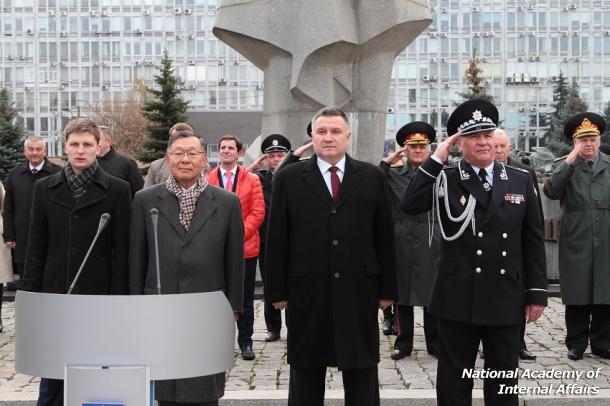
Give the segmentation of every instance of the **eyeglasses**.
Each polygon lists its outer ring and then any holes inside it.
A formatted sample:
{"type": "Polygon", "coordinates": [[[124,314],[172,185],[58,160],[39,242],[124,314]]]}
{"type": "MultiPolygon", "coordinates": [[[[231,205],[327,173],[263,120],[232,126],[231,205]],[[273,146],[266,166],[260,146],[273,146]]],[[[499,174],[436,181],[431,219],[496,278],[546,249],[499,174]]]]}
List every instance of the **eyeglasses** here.
{"type": "Polygon", "coordinates": [[[200,156],[200,155],[204,154],[204,152],[198,151],[175,151],[171,152],[167,152],[172,158],[177,159],[181,159],[186,155],[189,160],[193,160],[200,156]]]}

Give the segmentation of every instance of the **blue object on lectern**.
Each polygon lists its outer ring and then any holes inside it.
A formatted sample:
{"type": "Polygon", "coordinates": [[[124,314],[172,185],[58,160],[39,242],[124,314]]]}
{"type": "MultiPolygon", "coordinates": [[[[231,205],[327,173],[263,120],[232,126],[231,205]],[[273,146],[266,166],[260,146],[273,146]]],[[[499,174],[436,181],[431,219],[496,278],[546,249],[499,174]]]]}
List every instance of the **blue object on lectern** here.
{"type": "Polygon", "coordinates": [[[125,404],[123,403],[106,403],[88,402],[84,402],[83,401],[82,406],[125,406],[125,404]]]}

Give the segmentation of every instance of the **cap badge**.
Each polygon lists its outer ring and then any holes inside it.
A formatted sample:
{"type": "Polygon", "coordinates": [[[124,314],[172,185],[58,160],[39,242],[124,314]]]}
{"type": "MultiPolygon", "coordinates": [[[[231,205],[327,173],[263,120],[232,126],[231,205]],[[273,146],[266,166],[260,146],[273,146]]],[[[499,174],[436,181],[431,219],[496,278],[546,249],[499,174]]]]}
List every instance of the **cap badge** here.
{"type": "Polygon", "coordinates": [[[480,121],[482,118],[483,117],[481,111],[479,110],[475,110],[472,115],[472,118],[476,121],[480,121]]]}
{"type": "Polygon", "coordinates": [[[274,139],[272,142],[273,147],[274,146],[277,146],[279,144],[278,140],[274,139]]]}
{"type": "Polygon", "coordinates": [[[594,124],[587,118],[584,118],[580,126],[578,126],[575,130],[573,134],[573,138],[575,138],[579,136],[588,135],[599,135],[600,133],[599,128],[594,124]]]}

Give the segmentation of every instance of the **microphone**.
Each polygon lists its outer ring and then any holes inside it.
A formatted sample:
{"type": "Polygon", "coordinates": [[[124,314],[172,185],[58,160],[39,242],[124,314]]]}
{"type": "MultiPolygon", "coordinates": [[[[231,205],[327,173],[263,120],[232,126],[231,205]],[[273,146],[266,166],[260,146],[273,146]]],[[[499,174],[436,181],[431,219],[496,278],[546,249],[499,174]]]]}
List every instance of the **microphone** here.
{"type": "Polygon", "coordinates": [[[157,294],[161,295],[161,290],[160,267],[159,257],[158,234],[158,222],[159,210],[156,208],[152,208],[149,212],[153,228],[154,245],[155,253],[156,280],[157,282],[157,294]]]}
{"type": "Polygon", "coordinates": [[[67,294],[71,294],[76,284],[76,283],[80,276],[89,257],[94,246],[99,236],[105,227],[110,223],[111,219],[111,215],[108,213],[103,213],[100,218],[97,231],[89,248],[81,264],[73,281],[68,290],[67,294]]]}

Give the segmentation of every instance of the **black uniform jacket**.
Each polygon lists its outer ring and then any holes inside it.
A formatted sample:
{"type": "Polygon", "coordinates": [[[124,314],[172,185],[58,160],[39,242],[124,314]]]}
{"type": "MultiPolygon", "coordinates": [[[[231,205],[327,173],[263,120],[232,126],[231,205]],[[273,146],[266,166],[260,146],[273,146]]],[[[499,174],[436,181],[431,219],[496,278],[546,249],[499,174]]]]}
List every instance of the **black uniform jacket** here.
{"type": "Polygon", "coordinates": [[[98,229],[100,217],[103,213],[109,213],[111,218],[110,222],[101,233],[74,289],[74,293],[83,294],[128,294],[128,261],[130,208],[131,198],[129,185],[123,180],[110,176],[99,167],[93,179],[88,186],[86,193],[77,199],[72,196],[63,171],[36,182],[32,206],[31,225],[23,279],[20,286],[25,290],[52,293],[66,293],[75,276],[98,229]]]}
{"type": "Polygon", "coordinates": [[[391,202],[387,182],[382,171],[373,165],[346,157],[345,172],[340,188],[338,202],[334,202],[317,164],[317,157],[285,167],[274,175],[272,200],[267,233],[267,276],[265,294],[270,303],[288,300],[287,318],[288,334],[288,361],[291,365],[303,368],[335,365],[342,369],[374,367],[379,362],[378,303],[379,299],[396,299],[397,294],[394,264],[394,237],[391,202]]]}
{"type": "MultiPolygon", "coordinates": [[[[434,183],[442,169],[447,176],[449,205],[453,218],[461,215],[471,194],[477,199],[473,229],[470,223],[463,234],[454,241],[442,240],[439,266],[431,300],[430,311],[439,318],[478,325],[513,325],[522,323],[525,304],[535,304],[546,305],[547,297],[546,265],[541,215],[531,176],[527,171],[495,163],[491,196],[487,194],[472,167],[462,159],[456,167],[444,167],[430,157],[421,167],[405,192],[401,201],[401,208],[410,214],[423,213],[431,208],[434,183]]],[[[447,236],[455,235],[461,223],[452,223],[447,216],[444,199],[439,197],[441,220],[447,236]]]]}

